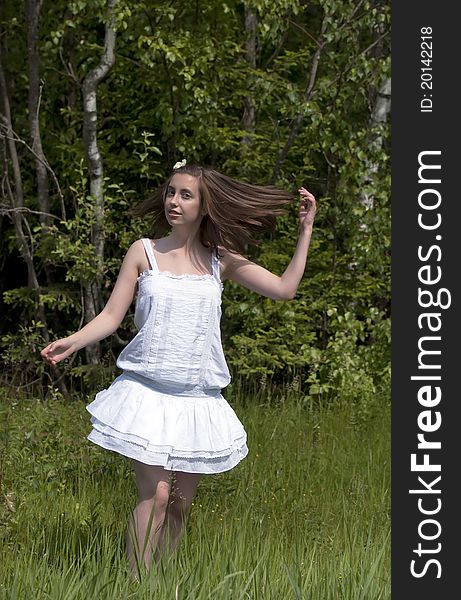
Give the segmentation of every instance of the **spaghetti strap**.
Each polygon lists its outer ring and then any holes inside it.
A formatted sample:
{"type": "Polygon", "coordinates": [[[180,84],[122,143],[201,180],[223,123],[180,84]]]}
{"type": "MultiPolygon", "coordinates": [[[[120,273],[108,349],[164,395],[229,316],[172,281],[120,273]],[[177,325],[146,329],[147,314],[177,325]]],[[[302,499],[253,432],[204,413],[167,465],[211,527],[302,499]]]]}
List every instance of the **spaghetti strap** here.
{"type": "Polygon", "coordinates": [[[150,239],[143,238],[141,241],[142,241],[150,266],[151,270],[157,272],[159,271],[158,265],[154,254],[152,244],[150,239]]]}
{"type": "Polygon", "coordinates": [[[220,276],[220,260],[218,256],[218,253],[217,248],[216,250],[212,252],[212,269],[213,275],[218,282],[219,283],[221,283],[220,276]]]}

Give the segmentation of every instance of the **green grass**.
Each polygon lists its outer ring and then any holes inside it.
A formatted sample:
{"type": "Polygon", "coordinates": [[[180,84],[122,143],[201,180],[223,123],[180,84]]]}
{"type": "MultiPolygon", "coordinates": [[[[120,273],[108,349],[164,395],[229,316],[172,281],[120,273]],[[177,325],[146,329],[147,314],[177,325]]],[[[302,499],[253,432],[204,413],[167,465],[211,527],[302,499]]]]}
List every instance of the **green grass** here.
{"type": "Polygon", "coordinates": [[[248,431],[250,455],[231,472],[202,478],[180,548],[174,557],[136,584],[131,580],[125,560],[124,543],[127,518],[136,501],[130,461],[93,445],[85,439],[89,429],[89,417],[83,402],[12,400],[5,394],[0,403],[1,443],[0,468],[0,598],[11,599],[102,600],[106,599],[206,600],[290,600],[386,600],[390,598],[389,480],[390,476],[389,408],[386,399],[376,399],[362,412],[358,403],[343,404],[337,401],[324,408],[292,399],[259,406],[257,398],[243,400],[243,394],[231,403],[248,431]]]}

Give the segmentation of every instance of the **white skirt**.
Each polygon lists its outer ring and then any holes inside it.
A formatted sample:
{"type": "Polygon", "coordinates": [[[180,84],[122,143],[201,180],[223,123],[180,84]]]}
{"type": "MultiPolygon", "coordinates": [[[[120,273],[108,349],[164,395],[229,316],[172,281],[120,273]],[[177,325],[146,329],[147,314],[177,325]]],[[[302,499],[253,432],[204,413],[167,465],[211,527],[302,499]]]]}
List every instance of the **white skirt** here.
{"type": "Polygon", "coordinates": [[[248,453],[246,432],[232,408],[219,392],[214,395],[188,396],[160,392],[145,380],[141,381],[125,372],[114,381],[109,388],[98,393],[93,402],[87,406],[93,427],[87,439],[106,449],[114,451],[145,464],[160,466],[167,470],[193,473],[212,474],[230,470],[240,462],[248,453]]]}

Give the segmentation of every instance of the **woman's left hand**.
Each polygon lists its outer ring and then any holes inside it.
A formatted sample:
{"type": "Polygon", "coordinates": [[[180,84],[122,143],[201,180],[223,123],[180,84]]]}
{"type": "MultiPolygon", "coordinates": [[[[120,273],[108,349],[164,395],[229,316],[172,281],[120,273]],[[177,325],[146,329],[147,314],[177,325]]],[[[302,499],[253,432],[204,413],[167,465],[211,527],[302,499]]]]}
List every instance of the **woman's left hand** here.
{"type": "Polygon", "coordinates": [[[305,231],[312,229],[313,223],[315,218],[316,210],[316,201],[314,196],[306,188],[302,187],[298,190],[301,197],[300,202],[299,216],[300,222],[300,228],[305,231]]]}

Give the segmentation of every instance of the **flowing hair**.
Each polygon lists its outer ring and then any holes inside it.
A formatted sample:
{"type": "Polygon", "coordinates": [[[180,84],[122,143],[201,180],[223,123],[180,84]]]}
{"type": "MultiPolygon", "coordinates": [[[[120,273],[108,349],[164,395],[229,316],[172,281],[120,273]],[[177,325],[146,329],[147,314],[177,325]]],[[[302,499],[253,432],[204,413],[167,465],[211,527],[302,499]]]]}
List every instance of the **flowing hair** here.
{"type": "Polygon", "coordinates": [[[197,178],[201,203],[206,213],[201,221],[199,233],[201,243],[217,252],[220,246],[231,252],[243,252],[249,244],[258,244],[259,240],[254,235],[260,231],[270,231],[275,227],[276,217],[286,213],[284,207],[293,201],[295,195],[274,186],[261,186],[245,183],[224,175],[213,169],[196,165],[185,165],[174,170],[165,183],[156,190],[153,195],[147,198],[129,212],[134,216],[140,217],[151,214],[156,235],[166,233],[170,227],[165,215],[164,204],[168,187],[174,174],[187,174],[197,178]]]}

